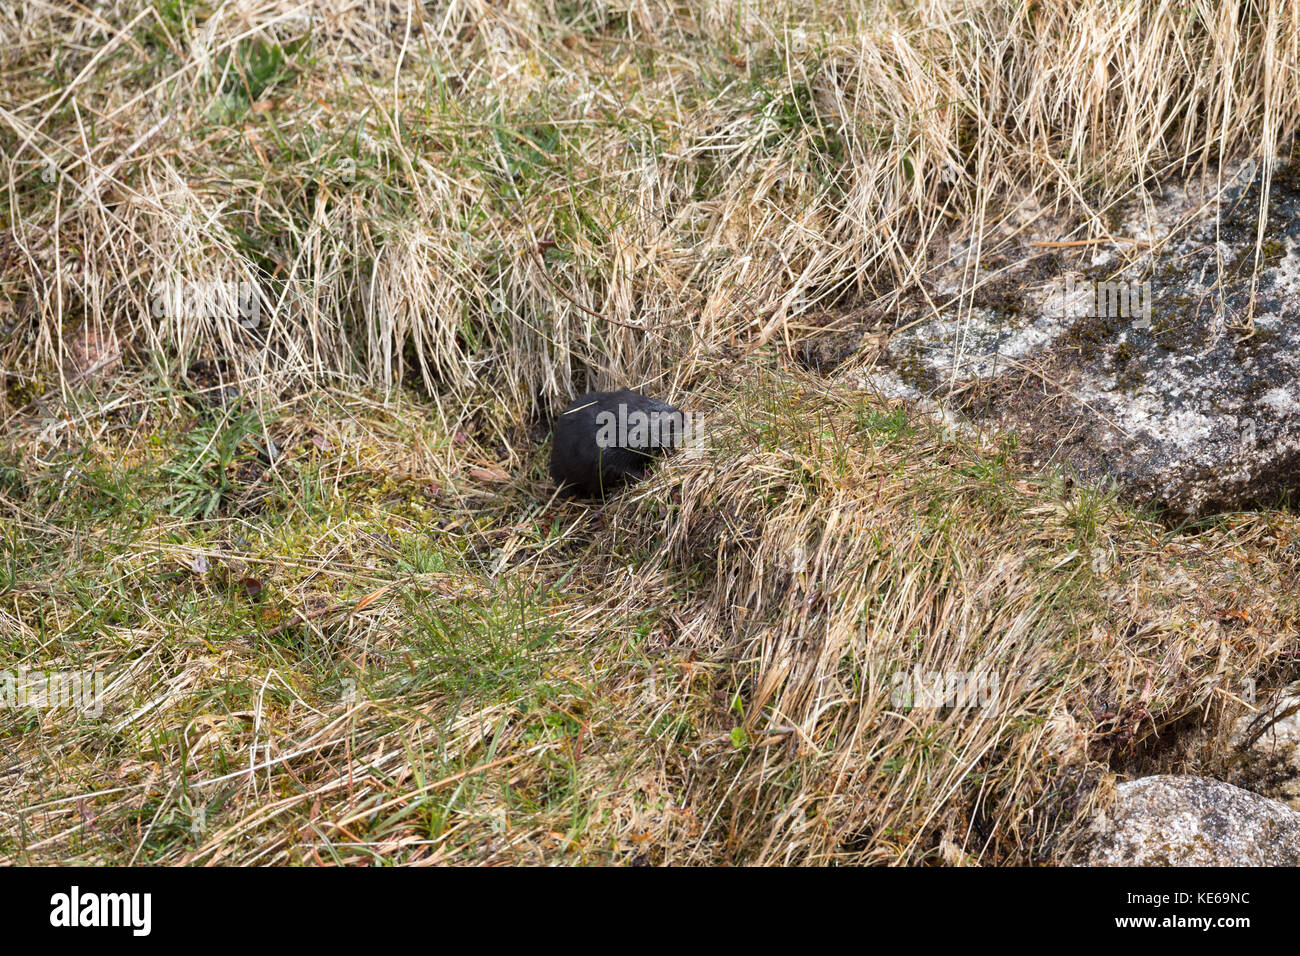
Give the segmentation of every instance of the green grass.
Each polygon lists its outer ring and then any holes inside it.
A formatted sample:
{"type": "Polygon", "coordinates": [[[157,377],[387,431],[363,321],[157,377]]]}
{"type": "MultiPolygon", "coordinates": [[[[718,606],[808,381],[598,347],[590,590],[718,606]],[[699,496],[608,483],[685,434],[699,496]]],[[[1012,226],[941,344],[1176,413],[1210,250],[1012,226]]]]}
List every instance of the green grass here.
{"type": "MultiPolygon", "coordinates": [[[[996,796],[1009,819],[1047,790],[1007,784],[1006,767],[1026,758],[1058,701],[1094,698],[1104,732],[1138,691],[1128,655],[1169,654],[1202,670],[1195,684],[1171,678],[1145,706],[1168,715],[1204,705],[1194,688],[1228,683],[1275,651],[1284,629],[1229,669],[1188,621],[1200,612],[1141,572],[1142,555],[1162,549],[1216,601],[1216,557],[1257,532],[1201,528],[1193,548],[1109,495],[1021,471],[1010,446],[957,442],[923,418],[853,400],[832,403],[761,374],[717,398],[707,452],[601,510],[550,498],[537,447],[525,446],[505,483],[476,476],[496,442],[422,401],[313,390],[274,404],[244,398],[213,408],[157,378],[121,379],[146,425],[107,431],[87,401],[80,406],[86,438],[35,457],[49,419],[32,418],[7,441],[0,588],[7,624],[0,669],[99,669],[114,687],[104,713],[0,711],[0,735],[30,783],[0,790],[0,854],[18,862],[496,862],[763,861],[772,831],[800,819],[803,860],[885,853],[916,862],[935,858],[917,820],[996,796]],[[913,706],[906,727],[887,718],[891,674],[919,669],[997,672],[1020,697],[997,725],[913,706]],[[1139,641],[1118,658],[1104,635],[1131,627],[1106,596],[1123,581],[1144,581],[1140,604],[1153,645],[1139,641]],[[789,633],[816,666],[786,674],[770,633],[789,633]],[[989,748],[956,789],[942,785],[972,746],[989,748]],[[858,751],[859,726],[871,726],[871,757],[858,751]],[[879,795],[841,802],[844,785],[879,795]],[[1097,565],[1092,550],[1104,543],[1116,559],[1097,565]],[[799,684],[819,669],[837,683],[799,684]]],[[[1269,587],[1255,588],[1252,627],[1259,634],[1289,613],[1269,587]]],[[[1009,830],[990,852],[998,859],[1035,859],[1009,830]]],[[[1274,552],[1255,546],[1257,579],[1287,573],[1274,552]]]]}
{"type": "Polygon", "coordinates": [[[1088,223],[1153,174],[1206,155],[1243,156],[1294,116],[1295,51],[1253,23],[1204,25],[1197,10],[1162,8],[1134,32],[1100,5],[917,5],[623,8],[575,3],[373,16],[360,8],[314,21],[275,3],[248,19],[215,2],[140,0],[131,31],[105,31],[85,10],[35,9],[0,55],[10,94],[0,125],[0,416],[0,669],[96,669],[114,688],[105,715],[0,710],[0,860],[30,863],[502,863],[1045,862],[1062,836],[1040,821],[1087,812],[1146,737],[1190,714],[1223,719],[1241,679],[1289,674],[1296,629],[1294,515],[1277,511],[1170,529],[1117,494],[1025,469],[1012,441],[950,433],[917,410],[866,399],[838,382],[783,370],[784,349],[805,321],[925,283],[934,239],[1000,221],[1022,196],[1088,223]],[[709,411],[708,447],[601,509],[555,498],[530,426],[588,386],[637,384],[709,411]],[[887,678],[909,669],[981,669],[1000,673],[1014,695],[993,719],[890,702],[887,678]],[[257,284],[269,304],[264,324],[153,314],[152,284],[232,277],[257,284]],[[82,381],[68,363],[84,331],[112,326],[124,338],[123,364],[82,381]],[[240,380],[236,400],[185,378],[199,356],[240,380]],[[1220,625],[1226,606],[1251,614],[1239,631],[1220,625]],[[1095,43],[1082,50],[1075,24],[1092,16],[1095,43]]]}

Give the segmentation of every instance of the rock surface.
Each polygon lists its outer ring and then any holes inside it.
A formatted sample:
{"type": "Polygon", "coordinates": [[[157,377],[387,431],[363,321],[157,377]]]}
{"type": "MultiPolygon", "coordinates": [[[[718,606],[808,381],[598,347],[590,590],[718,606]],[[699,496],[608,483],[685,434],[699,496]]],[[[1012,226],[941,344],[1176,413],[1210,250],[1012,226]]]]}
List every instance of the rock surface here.
{"type": "Polygon", "coordinates": [[[1144,501],[1187,516],[1278,503],[1300,493],[1300,169],[1277,169],[1271,183],[1261,260],[1256,273],[1255,243],[1262,182],[1258,167],[1247,164],[1199,184],[1166,188],[1145,205],[1136,203],[1109,226],[1115,242],[1069,247],[1069,227],[1027,206],[1008,221],[1006,238],[987,237],[977,258],[967,244],[956,244],[929,284],[939,315],[920,307],[901,321],[875,367],[851,372],[858,384],[896,398],[931,397],[973,420],[1016,431],[1030,458],[1063,466],[1088,480],[1113,480],[1144,501]],[[985,279],[973,293],[961,293],[975,273],[985,279]]]}
{"type": "Polygon", "coordinates": [[[1095,825],[1085,864],[1096,866],[1300,866],[1300,813],[1265,797],[1213,779],[1162,774],[1120,784],[1117,796],[1104,820],[1095,825]]]}
{"type": "Polygon", "coordinates": [[[1231,745],[1240,755],[1235,761],[1237,769],[1229,780],[1270,796],[1300,812],[1300,681],[1263,700],[1259,712],[1239,719],[1233,728],[1231,745]]]}

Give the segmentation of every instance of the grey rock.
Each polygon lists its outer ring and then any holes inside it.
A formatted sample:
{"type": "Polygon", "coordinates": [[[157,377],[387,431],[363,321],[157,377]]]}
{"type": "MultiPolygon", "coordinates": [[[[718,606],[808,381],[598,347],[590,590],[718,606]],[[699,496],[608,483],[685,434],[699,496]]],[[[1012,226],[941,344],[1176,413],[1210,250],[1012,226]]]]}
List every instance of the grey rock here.
{"type": "Polygon", "coordinates": [[[1283,802],[1294,810],[1300,811],[1300,681],[1280,689],[1262,700],[1258,712],[1241,718],[1233,725],[1230,745],[1235,754],[1234,765],[1236,769],[1229,780],[1283,802]]]}
{"type": "Polygon", "coordinates": [[[1300,814],[1281,803],[1214,779],[1161,774],[1120,784],[1116,799],[1103,820],[1095,824],[1085,863],[1095,866],[1300,866],[1300,814]]]}
{"type": "MultiPolygon", "coordinates": [[[[1258,168],[1248,164],[1226,172],[1224,179],[1167,189],[1151,204],[1132,207],[1113,232],[1154,245],[1125,267],[1121,255],[1132,243],[1047,255],[1031,241],[1061,237],[1067,226],[1046,221],[1000,254],[1004,276],[971,297],[958,296],[935,316],[907,315],[885,350],[884,365],[859,378],[890,397],[928,396],[977,421],[1016,431],[1031,458],[1064,466],[1087,480],[1113,481],[1140,500],[1189,516],[1300,499],[1300,169],[1277,169],[1270,187],[1264,256],[1255,274],[1255,236],[1261,186],[1258,168]],[[1253,306],[1253,335],[1243,335],[1253,306]]],[[[931,279],[936,300],[960,285],[953,276],[968,273],[969,250],[957,246],[957,255],[931,279]]]]}

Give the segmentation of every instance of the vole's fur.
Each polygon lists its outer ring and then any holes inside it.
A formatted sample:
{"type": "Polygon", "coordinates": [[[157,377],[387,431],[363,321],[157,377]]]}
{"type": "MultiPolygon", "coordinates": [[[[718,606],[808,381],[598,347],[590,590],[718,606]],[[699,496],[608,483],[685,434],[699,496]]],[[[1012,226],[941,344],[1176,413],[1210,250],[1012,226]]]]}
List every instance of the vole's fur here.
{"type": "Polygon", "coordinates": [[[619,436],[621,442],[602,447],[598,439],[601,434],[600,412],[609,412],[617,422],[621,405],[625,419],[637,413],[647,416],[675,416],[679,426],[684,420],[683,412],[671,405],[627,389],[618,391],[587,393],[574,401],[556,418],[553,430],[554,437],[550,465],[551,476],[562,488],[570,493],[600,498],[626,484],[642,479],[658,457],[680,445],[683,437],[681,427],[671,432],[660,431],[661,444],[656,445],[652,428],[641,440],[630,434],[619,436]]]}

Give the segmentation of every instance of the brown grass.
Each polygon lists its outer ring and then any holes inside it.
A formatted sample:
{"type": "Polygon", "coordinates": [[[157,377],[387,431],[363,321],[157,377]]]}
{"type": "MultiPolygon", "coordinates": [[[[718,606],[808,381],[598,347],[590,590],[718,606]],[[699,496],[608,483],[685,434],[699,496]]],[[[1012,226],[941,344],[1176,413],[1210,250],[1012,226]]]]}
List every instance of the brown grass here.
{"type": "Polygon", "coordinates": [[[1296,518],[1269,511],[1172,529],[1113,493],[1022,469],[1007,439],[950,433],[924,417],[789,370],[782,355],[805,318],[852,304],[887,317],[898,296],[920,290],[948,238],[975,240],[962,296],[973,294],[1007,208],[1036,208],[1074,223],[1062,242],[1106,236],[1113,204],[1233,157],[1273,157],[1297,126],[1299,33],[1293,5],[1123,2],[774,4],[281,2],[29,4],[0,11],[0,422],[0,669],[100,669],[112,690],[99,720],[60,710],[0,710],[0,859],[21,862],[1037,863],[1062,861],[1114,775],[1153,766],[1216,773],[1218,752],[1155,753],[1190,727],[1211,731],[1249,706],[1247,689],[1296,677],[1296,518]],[[705,413],[707,443],[603,510],[554,499],[529,425],[583,387],[635,383],[705,413]],[[994,680],[992,707],[933,706],[894,693],[901,674],[994,680]],[[202,310],[154,314],[158,287],[203,282],[202,310]],[[240,324],[239,282],[257,289],[260,320],[240,324]],[[198,357],[220,370],[215,386],[192,375],[198,357]]]}
{"type": "MultiPolygon", "coordinates": [[[[91,720],[68,710],[12,712],[0,799],[6,854],[17,861],[286,863],[315,862],[998,863],[1060,860],[1115,772],[1141,771],[1149,750],[1188,724],[1206,728],[1244,712],[1250,679],[1268,687],[1294,672],[1296,520],[1281,513],[1218,519],[1191,536],[1136,513],[1112,496],[1020,470],[1002,447],[959,437],[858,396],[754,367],[697,397],[710,423],[708,447],[674,459],[653,481],[601,510],[550,499],[538,453],[529,451],[514,479],[500,484],[478,444],[416,404],[386,408],[361,396],[301,399],[264,415],[284,457],[208,521],[169,517],[163,466],[176,458],[169,436],[207,420],[139,393],[150,427],[88,438],[71,474],[33,428],[22,433],[31,462],[55,458],[7,496],[15,574],[1,609],[16,666],[102,669],[110,685],[104,716],[91,720]],[[898,697],[897,674],[990,678],[997,695],[984,707],[898,697]],[[106,504],[114,474],[141,497],[106,504]]],[[[1214,772],[1220,756],[1207,749],[1182,757],[1178,769],[1214,772]]]]}
{"type": "Polygon", "coordinates": [[[941,3],[818,6],[723,4],[600,4],[577,13],[550,3],[453,3],[440,9],[371,2],[233,2],[152,6],[118,1],[90,11],[52,3],[20,5],[0,19],[7,269],[1,277],[15,302],[5,366],[31,373],[65,350],[68,324],[112,325],[158,363],[216,348],[258,371],[347,372],[386,386],[414,369],[430,389],[461,395],[486,383],[515,411],[567,398],[584,382],[657,381],[664,392],[708,369],[722,343],[772,340],[797,316],[847,296],[886,295],[926,274],[930,245],[957,224],[985,236],[1008,197],[1073,214],[1080,238],[1107,234],[1105,211],[1121,197],[1198,166],[1253,152],[1268,160],[1294,127],[1300,101],[1296,12],[1287,4],[941,3]],[[220,292],[206,315],[154,316],[156,287],[218,278],[256,283],[267,301],[262,326],[246,330],[220,292]]]}

